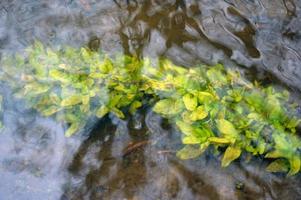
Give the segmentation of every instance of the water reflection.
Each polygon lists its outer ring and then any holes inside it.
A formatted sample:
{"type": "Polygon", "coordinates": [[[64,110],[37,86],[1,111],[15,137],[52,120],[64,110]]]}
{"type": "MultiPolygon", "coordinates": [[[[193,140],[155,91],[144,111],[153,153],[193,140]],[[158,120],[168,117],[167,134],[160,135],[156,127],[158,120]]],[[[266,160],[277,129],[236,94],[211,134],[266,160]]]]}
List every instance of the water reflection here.
{"type": "Polygon", "coordinates": [[[23,121],[21,116],[13,112],[7,113],[6,111],[6,119],[13,123],[1,133],[0,148],[0,166],[1,182],[0,195],[1,199],[43,199],[47,196],[50,199],[59,199],[62,192],[61,186],[64,185],[66,173],[65,169],[70,161],[70,156],[80,143],[80,140],[74,138],[69,140],[63,137],[64,129],[55,122],[47,119],[35,118],[28,122],[23,121]]]}
{"type": "Polygon", "coordinates": [[[300,178],[292,178],[286,179],[269,174],[264,171],[265,164],[257,160],[253,160],[248,163],[242,162],[238,162],[225,169],[221,168],[219,161],[215,159],[208,154],[194,161],[180,161],[174,156],[175,152],[179,147],[180,134],[170,127],[162,128],[162,120],[158,115],[148,112],[143,123],[143,128],[138,131],[127,129],[131,122],[127,122],[116,120],[113,124],[107,123],[102,123],[89,138],[81,146],[69,168],[70,172],[68,182],[63,199],[176,199],[280,199],[288,197],[281,191],[290,190],[290,199],[297,199],[300,194],[300,190],[295,186],[300,184],[300,178]],[[127,148],[127,144],[139,143],[142,140],[147,140],[151,142],[139,147],[124,156],[122,149],[127,148]],[[294,187],[288,185],[295,184],[294,187]]]}
{"type": "MultiPolygon", "coordinates": [[[[67,139],[63,135],[64,127],[50,119],[42,119],[35,113],[24,108],[24,104],[12,100],[4,104],[5,111],[3,117],[6,128],[0,135],[0,199],[136,199],[298,199],[301,194],[301,182],[300,175],[292,178],[269,174],[264,171],[265,163],[259,160],[251,160],[250,163],[238,162],[225,169],[221,169],[218,159],[205,155],[197,160],[181,162],[175,156],[175,151],[180,148],[179,134],[153,113],[142,114],[126,121],[110,118],[105,119],[97,124],[91,122],[91,127],[95,125],[93,132],[67,139]],[[140,142],[145,142],[134,148],[140,142]]],[[[69,45],[74,46],[87,46],[95,51],[101,49],[112,55],[120,52],[141,57],[148,56],[153,58],[166,57],[181,65],[190,66],[200,63],[214,64],[218,62],[247,69],[251,77],[276,84],[285,84],[296,90],[297,95],[301,88],[301,54],[301,31],[301,6],[300,1],[288,0],[275,1],[219,0],[177,0],[163,1],[157,0],[137,1],[106,0],[98,1],[92,0],[14,1],[2,0],[0,4],[0,53],[21,51],[33,41],[37,39],[51,46],[69,45]]],[[[10,90],[1,84],[1,92],[9,97],[10,90]]]]}
{"type": "Polygon", "coordinates": [[[0,43],[3,51],[14,51],[28,45],[36,38],[52,45],[68,44],[75,46],[81,46],[88,43],[91,37],[97,36],[100,40],[102,49],[113,54],[119,52],[141,56],[166,56],[180,64],[187,66],[201,62],[212,64],[220,62],[230,65],[240,65],[267,71],[289,86],[300,89],[300,53],[300,2],[291,0],[276,1],[272,3],[266,0],[256,1],[238,1],[234,0],[220,1],[205,0],[199,1],[185,1],[181,0],[163,1],[150,0],[146,1],[122,1],[118,0],[112,1],[105,0],[100,2],[91,0],[61,1],[23,2],[17,0],[13,1],[2,1],[0,14],[1,20],[0,43]]]}

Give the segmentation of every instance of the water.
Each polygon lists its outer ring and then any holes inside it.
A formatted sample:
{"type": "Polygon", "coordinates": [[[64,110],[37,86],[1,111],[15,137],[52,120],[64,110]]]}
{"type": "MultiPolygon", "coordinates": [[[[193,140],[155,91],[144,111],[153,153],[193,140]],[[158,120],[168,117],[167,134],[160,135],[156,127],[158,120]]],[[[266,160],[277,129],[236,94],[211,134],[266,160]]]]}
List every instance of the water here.
{"type": "MultiPolygon", "coordinates": [[[[237,161],[227,168],[221,168],[219,158],[208,155],[204,155],[198,159],[189,161],[181,161],[174,156],[180,145],[180,134],[163,120],[149,110],[144,110],[134,117],[123,121],[110,116],[98,122],[91,122],[82,135],[67,138],[63,136],[64,126],[55,122],[51,119],[44,119],[32,111],[24,108],[24,103],[13,100],[5,100],[3,118],[6,128],[0,135],[0,200],[21,199],[60,199],[64,200],[73,199],[293,199],[300,199],[301,191],[301,182],[300,175],[288,178],[282,175],[271,174],[263,171],[267,163],[259,158],[251,159],[249,163],[237,161]]],[[[51,1],[15,0],[1,0],[0,5],[0,53],[20,52],[35,40],[41,40],[44,44],[55,47],[69,45],[76,47],[87,46],[95,50],[100,48],[109,54],[123,53],[156,59],[165,56],[177,64],[189,67],[199,63],[214,64],[219,62],[229,66],[239,66],[249,80],[260,80],[264,83],[288,88],[298,101],[301,88],[301,27],[301,3],[297,0],[254,1],[248,0],[213,0],[185,1],[175,0],[161,1],[157,0],[141,1],[101,0],[55,0],[51,1]]],[[[10,97],[10,90],[1,85],[1,91],[10,97]]]]}

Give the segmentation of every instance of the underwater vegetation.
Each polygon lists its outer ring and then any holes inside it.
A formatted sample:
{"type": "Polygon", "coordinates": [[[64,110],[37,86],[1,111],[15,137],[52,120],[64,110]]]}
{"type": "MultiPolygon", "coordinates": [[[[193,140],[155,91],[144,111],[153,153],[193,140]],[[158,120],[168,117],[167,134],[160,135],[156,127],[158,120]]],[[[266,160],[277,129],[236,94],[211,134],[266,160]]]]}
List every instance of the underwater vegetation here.
{"type": "Polygon", "coordinates": [[[33,46],[28,47],[24,55],[7,55],[2,59],[0,76],[0,80],[12,89],[15,97],[26,101],[28,108],[34,109],[46,117],[53,117],[69,127],[64,134],[68,137],[82,129],[91,118],[102,118],[110,112],[120,118],[125,118],[127,114],[133,114],[142,106],[152,107],[153,111],[168,119],[170,123],[175,125],[182,134],[183,148],[177,152],[177,156],[182,159],[191,159],[199,156],[210,147],[223,154],[222,166],[226,167],[233,161],[241,156],[242,152],[256,156],[260,155],[272,160],[266,170],[273,172],[288,172],[288,175],[294,175],[300,171],[301,163],[301,141],[296,130],[301,120],[296,117],[296,104],[289,101],[289,91],[279,91],[272,87],[262,87],[257,82],[252,83],[242,78],[237,70],[227,69],[223,65],[209,66],[201,65],[189,69],[175,65],[167,60],[161,60],[155,65],[147,58],[140,60],[136,58],[118,54],[115,58],[110,58],[105,54],[91,51],[85,48],[78,49],[69,47],[57,50],[47,48],[37,41],[33,46]]]}

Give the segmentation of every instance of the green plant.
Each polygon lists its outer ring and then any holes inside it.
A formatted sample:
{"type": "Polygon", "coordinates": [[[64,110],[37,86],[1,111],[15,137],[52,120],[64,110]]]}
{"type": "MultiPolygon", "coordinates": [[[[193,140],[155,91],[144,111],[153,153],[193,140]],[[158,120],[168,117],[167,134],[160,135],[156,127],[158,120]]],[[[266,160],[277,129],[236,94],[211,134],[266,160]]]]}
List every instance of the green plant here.
{"type": "Polygon", "coordinates": [[[268,171],[289,171],[289,176],[300,172],[301,159],[300,158],[301,142],[296,132],[296,128],[301,121],[294,114],[294,104],[289,103],[289,93],[285,91],[277,91],[271,87],[262,87],[257,83],[251,83],[240,77],[239,72],[225,68],[219,64],[215,66],[200,66],[188,69],[177,66],[166,60],[162,60],[154,67],[148,59],[140,60],[136,58],[121,55],[111,59],[106,55],[84,49],[76,49],[68,47],[56,51],[45,47],[37,42],[26,50],[26,56],[7,56],[2,63],[1,80],[13,89],[15,96],[26,100],[29,108],[33,108],[45,116],[55,116],[57,120],[65,122],[69,127],[66,132],[66,136],[70,136],[82,128],[90,118],[96,117],[100,118],[111,112],[120,118],[124,118],[126,113],[133,113],[143,105],[154,105],[153,111],[169,119],[171,123],[174,123],[183,134],[182,142],[185,146],[176,154],[183,159],[189,159],[201,155],[209,146],[213,146],[217,149],[226,149],[222,161],[222,166],[227,166],[244,152],[256,155],[264,155],[268,158],[277,159],[268,166],[268,171]]]}

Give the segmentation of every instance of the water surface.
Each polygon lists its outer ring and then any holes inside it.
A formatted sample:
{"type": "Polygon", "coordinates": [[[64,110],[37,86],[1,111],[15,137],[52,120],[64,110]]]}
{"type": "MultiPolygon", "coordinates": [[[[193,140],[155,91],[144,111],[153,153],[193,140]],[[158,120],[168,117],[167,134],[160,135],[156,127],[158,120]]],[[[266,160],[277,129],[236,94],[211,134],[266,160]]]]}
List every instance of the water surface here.
{"type": "MultiPolygon", "coordinates": [[[[69,200],[74,199],[293,199],[300,199],[301,191],[301,175],[289,178],[282,174],[271,174],[264,171],[267,163],[260,158],[251,159],[248,163],[242,159],[235,162],[227,168],[220,168],[220,158],[206,154],[195,160],[181,161],[174,154],[180,147],[180,133],[148,109],[143,110],[134,117],[122,121],[111,115],[98,122],[92,121],[81,134],[68,139],[64,137],[64,126],[51,119],[43,118],[33,111],[25,108],[24,102],[13,99],[10,89],[0,84],[1,92],[5,94],[3,121],[6,127],[0,134],[0,200],[20,199],[24,200],[55,199],[69,200]],[[138,144],[137,148],[130,148],[138,144]]],[[[111,55],[121,53],[143,57],[150,57],[155,60],[161,57],[165,57],[182,66],[191,67],[200,63],[211,64],[222,63],[228,66],[239,66],[246,78],[289,89],[298,101],[301,88],[301,2],[297,0],[261,0],[257,1],[245,0],[169,0],[165,1],[155,0],[98,0],[43,0],[39,1],[27,0],[1,0],[0,5],[0,54],[21,52],[35,40],[40,40],[46,45],[54,47],[69,45],[76,47],[86,46],[96,51],[100,49],[111,55]]]]}

